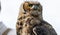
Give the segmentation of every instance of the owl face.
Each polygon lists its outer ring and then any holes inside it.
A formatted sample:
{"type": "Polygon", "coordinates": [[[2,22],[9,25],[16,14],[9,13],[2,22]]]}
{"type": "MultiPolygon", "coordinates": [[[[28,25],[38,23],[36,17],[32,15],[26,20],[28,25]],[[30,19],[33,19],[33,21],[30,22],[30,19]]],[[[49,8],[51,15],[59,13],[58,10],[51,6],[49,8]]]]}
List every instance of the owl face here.
{"type": "Polygon", "coordinates": [[[23,5],[23,9],[26,11],[34,11],[39,10],[37,11],[42,11],[42,7],[39,2],[38,2],[26,1],[23,5]]]}

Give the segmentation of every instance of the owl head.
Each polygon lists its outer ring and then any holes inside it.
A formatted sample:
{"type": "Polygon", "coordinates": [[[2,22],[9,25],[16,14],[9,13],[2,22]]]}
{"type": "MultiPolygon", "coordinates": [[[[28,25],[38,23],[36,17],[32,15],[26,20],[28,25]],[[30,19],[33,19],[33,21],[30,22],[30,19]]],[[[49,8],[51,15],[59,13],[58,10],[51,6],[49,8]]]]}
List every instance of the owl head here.
{"type": "Polygon", "coordinates": [[[24,2],[23,7],[24,11],[34,11],[39,10],[37,11],[42,11],[42,7],[40,3],[38,2],[33,1],[35,2],[32,1],[25,1],[25,4],[24,2]]]}
{"type": "Polygon", "coordinates": [[[36,16],[37,15],[42,13],[42,6],[39,2],[35,1],[25,1],[21,6],[20,8],[20,12],[27,12],[31,13],[31,14],[36,16]]]}
{"type": "Polygon", "coordinates": [[[20,9],[23,9],[25,11],[29,11],[33,10],[33,11],[37,10],[42,11],[42,6],[39,2],[35,1],[24,1],[26,2],[22,3],[20,9]]]}

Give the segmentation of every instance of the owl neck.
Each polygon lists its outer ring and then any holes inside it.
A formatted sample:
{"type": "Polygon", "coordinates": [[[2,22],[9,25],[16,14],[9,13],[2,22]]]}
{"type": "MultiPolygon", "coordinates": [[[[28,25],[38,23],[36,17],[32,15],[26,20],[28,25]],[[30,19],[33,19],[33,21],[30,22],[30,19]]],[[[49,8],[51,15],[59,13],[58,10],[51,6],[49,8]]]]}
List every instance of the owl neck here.
{"type": "Polygon", "coordinates": [[[40,20],[43,20],[43,18],[42,14],[38,16],[39,21],[40,20]]]}
{"type": "Polygon", "coordinates": [[[43,20],[42,11],[41,12],[39,11],[25,11],[25,15],[27,13],[31,13],[29,14],[35,18],[40,19],[38,20],[43,20]]]}
{"type": "Polygon", "coordinates": [[[37,19],[42,21],[43,19],[42,13],[38,14],[40,15],[30,15],[33,16],[34,18],[38,18],[37,19]]]}
{"type": "Polygon", "coordinates": [[[39,19],[39,20],[43,20],[42,11],[41,12],[39,11],[33,12],[32,10],[31,14],[33,17],[39,19]]]}

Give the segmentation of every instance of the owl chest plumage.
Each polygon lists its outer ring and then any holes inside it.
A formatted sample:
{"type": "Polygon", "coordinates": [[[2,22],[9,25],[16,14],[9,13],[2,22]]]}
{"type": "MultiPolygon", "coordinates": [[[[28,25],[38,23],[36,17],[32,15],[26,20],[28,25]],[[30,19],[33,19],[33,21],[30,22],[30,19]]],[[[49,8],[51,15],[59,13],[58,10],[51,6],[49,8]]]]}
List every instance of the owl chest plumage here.
{"type": "Polygon", "coordinates": [[[19,15],[20,17],[19,16],[18,21],[16,25],[16,26],[20,34],[22,35],[26,34],[24,35],[32,35],[33,33],[33,29],[34,25],[41,23],[39,22],[41,21],[32,16],[28,13],[29,14],[23,14],[23,13],[19,15]]]}

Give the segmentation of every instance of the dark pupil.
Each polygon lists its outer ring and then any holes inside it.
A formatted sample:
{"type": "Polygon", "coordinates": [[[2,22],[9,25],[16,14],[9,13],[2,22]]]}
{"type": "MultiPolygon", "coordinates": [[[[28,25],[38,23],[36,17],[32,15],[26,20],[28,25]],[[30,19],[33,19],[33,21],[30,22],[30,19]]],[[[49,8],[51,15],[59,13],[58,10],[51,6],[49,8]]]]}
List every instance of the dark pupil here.
{"type": "Polygon", "coordinates": [[[30,7],[34,6],[32,5],[34,4],[29,4],[30,7]]]}

